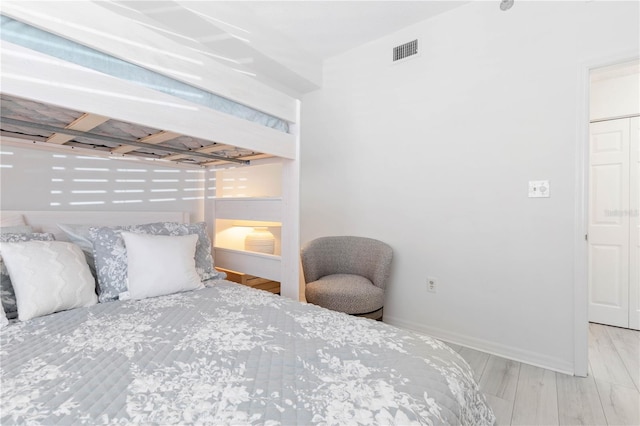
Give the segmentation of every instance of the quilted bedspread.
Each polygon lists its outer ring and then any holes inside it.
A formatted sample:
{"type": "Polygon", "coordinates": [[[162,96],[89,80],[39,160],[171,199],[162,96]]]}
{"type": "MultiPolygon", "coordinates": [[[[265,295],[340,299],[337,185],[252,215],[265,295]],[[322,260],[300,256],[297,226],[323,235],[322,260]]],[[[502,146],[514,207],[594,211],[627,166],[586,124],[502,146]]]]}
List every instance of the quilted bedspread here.
{"type": "Polygon", "coordinates": [[[219,281],[201,290],[136,301],[118,301],[59,313],[4,327],[0,333],[1,387],[0,424],[243,424],[272,425],[471,424],[475,425],[494,424],[494,418],[465,361],[441,341],[371,320],[348,316],[228,282],[219,281]]]}

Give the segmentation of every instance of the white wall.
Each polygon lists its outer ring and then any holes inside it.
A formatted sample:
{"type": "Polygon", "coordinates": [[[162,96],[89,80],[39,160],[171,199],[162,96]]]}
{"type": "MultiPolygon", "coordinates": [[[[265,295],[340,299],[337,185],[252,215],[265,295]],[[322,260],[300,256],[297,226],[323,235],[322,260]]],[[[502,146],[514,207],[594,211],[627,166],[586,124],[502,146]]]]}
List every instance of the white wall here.
{"type": "Polygon", "coordinates": [[[0,151],[0,209],[5,210],[67,211],[71,210],[136,211],[189,212],[191,222],[204,220],[204,196],[215,196],[215,185],[210,189],[205,189],[205,172],[201,170],[190,170],[161,166],[156,162],[113,160],[101,157],[90,157],[69,153],[19,147],[2,144],[0,151]]]}
{"type": "Polygon", "coordinates": [[[385,303],[385,321],[431,333],[448,340],[561,371],[573,372],[574,240],[577,129],[580,93],[579,76],[586,63],[622,54],[639,54],[638,2],[517,2],[509,12],[500,12],[497,2],[474,2],[326,61],[323,88],[303,98],[302,151],[302,242],[322,235],[349,234],[378,238],[391,244],[395,252],[392,277],[385,303]],[[420,57],[391,66],[391,47],[415,39],[420,39],[420,57]],[[551,198],[527,199],[527,181],[545,179],[551,181],[551,198]],[[427,275],[439,278],[438,293],[427,293],[425,283],[427,275]]]}

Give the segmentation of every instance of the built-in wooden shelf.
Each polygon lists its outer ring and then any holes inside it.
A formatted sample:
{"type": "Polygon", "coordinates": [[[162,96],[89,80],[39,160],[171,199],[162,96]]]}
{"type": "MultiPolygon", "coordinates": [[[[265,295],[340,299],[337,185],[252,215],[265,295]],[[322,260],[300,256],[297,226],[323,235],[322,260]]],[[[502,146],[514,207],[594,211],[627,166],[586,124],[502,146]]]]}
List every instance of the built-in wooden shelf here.
{"type": "Polygon", "coordinates": [[[259,221],[282,222],[282,197],[241,197],[231,198],[218,198],[215,202],[215,211],[216,219],[224,219],[247,220],[259,221]]]}
{"type": "Polygon", "coordinates": [[[216,267],[216,269],[227,274],[227,280],[248,286],[254,288],[263,290],[278,294],[280,293],[280,283],[266,278],[258,277],[248,274],[223,268],[216,267]]]}
{"type": "Polygon", "coordinates": [[[263,253],[232,249],[220,247],[214,247],[214,255],[215,263],[222,268],[237,271],[241,271],[248,274],[269,279],[275,281],[281,281],[281,257],[277,255],[272,255],[263,253]]]}

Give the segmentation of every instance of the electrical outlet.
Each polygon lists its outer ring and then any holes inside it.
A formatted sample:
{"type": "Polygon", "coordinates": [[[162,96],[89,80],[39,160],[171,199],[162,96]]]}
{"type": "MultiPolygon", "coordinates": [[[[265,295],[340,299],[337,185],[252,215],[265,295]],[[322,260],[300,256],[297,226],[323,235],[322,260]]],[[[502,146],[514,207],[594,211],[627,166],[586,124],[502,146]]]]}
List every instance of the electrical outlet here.
{"type": "Polygon", "coordinates": [[[433,277],[427,277],[427,289],[429,292],[436,293],[437,291],[437,278],[433,277]]]}

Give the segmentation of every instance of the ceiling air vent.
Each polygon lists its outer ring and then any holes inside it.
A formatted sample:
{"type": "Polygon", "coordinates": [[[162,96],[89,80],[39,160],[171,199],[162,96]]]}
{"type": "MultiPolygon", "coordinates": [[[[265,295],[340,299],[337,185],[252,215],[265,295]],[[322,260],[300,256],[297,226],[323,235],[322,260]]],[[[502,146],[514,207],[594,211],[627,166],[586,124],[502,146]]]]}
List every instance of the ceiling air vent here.
{"type": "Polygon", "coordinates": [[[417,55],[418,51],[418,40],[416,39],[393,48],[393,62],[408,58],[412,56],[417,55]]]}

